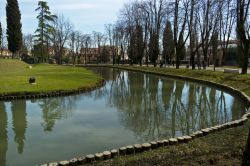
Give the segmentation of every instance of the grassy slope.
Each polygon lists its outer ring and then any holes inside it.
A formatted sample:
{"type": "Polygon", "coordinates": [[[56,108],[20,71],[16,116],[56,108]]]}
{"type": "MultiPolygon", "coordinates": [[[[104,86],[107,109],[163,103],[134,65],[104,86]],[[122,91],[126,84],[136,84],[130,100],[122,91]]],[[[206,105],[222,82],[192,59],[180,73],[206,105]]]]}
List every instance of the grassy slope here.
{"type": "Polygon", "coordinates": [[[204,165],[212,165],[223,166],[221,165],[230,166],[236,166],[241,165],[243,153],[245,149],[249,124],[243,126],[235,128],[228,129],[223,131],[200,138],[194,140],[186,144],[182,144],[174,146],[163,147],[156,150],[151,151],[142,153],[137,155],[133,155],[125,157],[119,157],[112,160],[94,164],[100,166],[150,166],[155,165],[160,166],[179,165],[177,166],[204,165]]]}
{"type": "Polygon", "coordinates": [[[83,68],[70,67],[54,65],[42,64],[35,65],[32,69],[29,69],[28,65],[23,62],[16,60],[10,60],[0,59],[0,94],[6,93],[25,92],[42,92],[58,90],[69,90],[76,89],[84,87],[90,87],[98,82],[101,78],[93,73],[83,68]],[[28,82],[28,78],[32,76],[36,77],[37,85],[30,85],[28,82]]]}
{"type": "MultiPolygon", "coordinates": [[[[118,165],[127,166],[148,166],[155,165],[159,166],[172,165],[187,165],[185,166],[194,165],[241,165],[243,152],[245,148],[250,124],[248,124],[241,127],[230,129],[214,134],[212,134],[202,138],[199,138],[186,144],[179,145],[175,146],[170,146],[166,148],[162,148],[148,152],[133,156],[125,157],[120,157],[113,160],[99,163],[95,165],[114,166],[120,166],[118,165]]],[[[231,86],[239,90],[244,92],[250,97],[250,75],[228,74],[223,73],[218,71],[194,70],[184,69],[158,68],[149,67],[127,66],[119,66],[122,68],[127,69],[131,69],[141,71],[148,71],[156,73],[160,73],[172,75],[176,75],[192,77],[200,79],[213,81],[231,86]]]]}

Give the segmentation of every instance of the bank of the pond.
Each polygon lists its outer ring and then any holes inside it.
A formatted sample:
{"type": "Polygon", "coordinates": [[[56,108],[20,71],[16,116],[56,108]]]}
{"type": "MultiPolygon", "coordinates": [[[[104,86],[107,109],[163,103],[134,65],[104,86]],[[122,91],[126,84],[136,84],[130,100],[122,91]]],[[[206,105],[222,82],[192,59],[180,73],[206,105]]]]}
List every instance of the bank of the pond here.
{"type": "Polygon", "coordinates": [[[146,152],[140,153],[136,155],[131,155],[118,157],[107,161],[96,163],[93,165],[100,166],[150,166],[154,165],[161,166],[172,165],[185,166],[194,165],[192,166],[205,165],[215,165],[219,166],[223,165],[230,166],[237,166],[242,164],[243,153],[245,149],[247,140],[249,127],[249,123],[242,126],[228,129],[219,132],[195,139],[185,144],[180,144],[173,146],[162,147],[157,149],[146,152]]]}
{"type": "MultiPolygon", "coordinates": [[[[170,146],[135,155],[123,156],[99,163],[94,164],[97,165],[102,165],[106,166],[115,165],[143,165],[147,166],[152,165],[157,165],[161,166],[168,165],[241,165],[242,161],[243,153],[246,147],[247,139],[250,125],[249,122],[242,126],[224,130],[194,140],[186,144],[179,144],[175,146],[170,146]]],[[[105,67],[111,67],[129,70],[161,75],[179,79],[183,79],[191,81],[195,81],[218,87],[230,91],[230,92],[243,98],[249,106],[250,100],[250,75],[244,75],[229,73],[224,73],[217,71],[196,70],[180,69],[179,70],[168,68],[141,67],[137,66],[102,66],[105,67]]]]}
{"type": "Polygon", "coordinates": [[[75,94],[76,93],[88,91],[103,85],[104,81],[101,77],[88,70],[84,68],[80,68],[69,66],[64,66],[44,64],[39,64],[31,66],[21,61],[17,60],[0,59],[0,100],[6,100],[21,99],[34,98],[55,96],[75,94]],[[36,80],[35,84],[29,84],[29,78],[33,76],[36,80]]]}

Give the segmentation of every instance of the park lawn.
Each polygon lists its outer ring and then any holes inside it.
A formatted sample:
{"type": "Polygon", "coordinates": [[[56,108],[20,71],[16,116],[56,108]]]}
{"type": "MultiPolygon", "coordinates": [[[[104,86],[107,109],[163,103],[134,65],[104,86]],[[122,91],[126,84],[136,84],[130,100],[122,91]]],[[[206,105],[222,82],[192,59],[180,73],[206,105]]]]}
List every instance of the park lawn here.
{"type": "Polygon", "coordinates": [[[95,85],[103,79],[99,76],[84,68],[80,68],[71,66],[61,66],[57,65],[41,64],[33,65],[31,70],[28,64],[18,60],[14,60],[0,59],[0,94],[16,93],[31,92],[44,92],[64,90],[76,90],[80,88],[90,87],[95,85]],[[28,83],[30,77],[36,77],[36,84],[32,85],[28,83]]]}

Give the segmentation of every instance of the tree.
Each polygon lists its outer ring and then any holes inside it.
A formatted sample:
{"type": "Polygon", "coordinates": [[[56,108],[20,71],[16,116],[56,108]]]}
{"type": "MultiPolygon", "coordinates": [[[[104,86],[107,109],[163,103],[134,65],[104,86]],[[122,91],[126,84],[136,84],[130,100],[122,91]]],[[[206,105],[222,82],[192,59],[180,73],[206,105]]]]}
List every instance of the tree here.
{"type": "Polygon", "coordinates": [[[22,32],[21,27],[22,29],[21,18],[21,14],[19,8],[18,1],[16,0],[7,0],[6,10],[7,24],[7,32],[8,48],[12,53],[12,58],[14,58],[14,53],[15,55],[17,51],[19,51],[22,45],[22,32]]]}
{"type": "Polygon", "coordinates": [[[241,0],[237,0],[237,10],[236,8],[237,14],[237,34],[239,41],[239,46],[240,54],[242,61],[241,65],[242,71],[241,73],[243,74],[247,74],[248,64],[248,60],[250,44],[250,33],[249,28],[250,30],[249,19],[249,11],[250,1],[241,0]]]}
{"type": "Polygon", "coordinates": [[[68,19],[65,19],[63,15],[61,15],[55,19],[53,27],[53,33],[52,31],[53,36],[52,39],[54,47],[55,54],[57,63],[60,64],[62,64],[63,52],[65,51],[64,47],[67,41],[68,41],[73,28],[73,26],[68,19]]]}
{"type": "Polygon", "coordinates": [[[0,48],[2,48],[2,40],[1,40],[3,35],[1,23],[0,21],[0,48]]]}
{"type": "Polygon", "coordinates": [[[166,26],[164,30],[163,37],[163,51],[162,55],[165,62],[166,63],[170,63],[173,57],[174,53],[174,42],[172,28],[171,26],[171,22],[169,20],[166,22],[166,26]]]}
{"type": "Polygon", "coordinates": [[[140,66],[142,66],[142,59],[144,55],[144,46],[143,37],[143,33],[142,26],[138,25],[136,25],[135,33],[136,35],[135,43],[136,45],[136,49],[135,47],[136,53],[135,51],[136,55],[136,60],[137,64],[139,61],[140,66]]]}
{"type": "Polygon", "coordinates": [[[181,51],[184,46],[185,48],[185,44],[190,34],[190,33],[187,34],[185,38],[185,40],[181,41],[182,38],[183,40],[185,33],[185,29],[188,22],[188,7],[190,6],[189,3],[190,3],[189,0],[185,0],[179,1],[181,0],[175,0],[174,5],[174,41],[175,45],[176,61],[176,69],[179,69],[181,57],[181,51]]]}
{"type": "Polygon", "coordinates": [[[50,9],[46,1],[39,1],[38,4],[38,8],[34,11],[38,11],[39,13],[37,17],[38,21],[38,27],[36,31],[35,30],[36,35],[34,36],[38,39],[36,39],[37,45],[40,45],[40,62],[45,63],[43,62],[48,62],[48,58],[45,58],[44,51],[44,45],[47,45],[47,51],[48,49],[48,43],[50,38],[50,34],[53,30],[53,27],[50,25],[55,21],[56,17],[56,16],[51,14],[50,9]]]}
{"type": "Polygon", "coordinates": [[[105,62],[104,63],[108,62],[109,52],[106,47],[105,45],[101,48],[101,52],[100,50],[101,54],[100,58],[101,56],[101,62],[105,62]]]}
{"type": "Polygon", "coordinates": [[[214,70],[215,72],[215,68],[218,64],[217,54],[218,50],[218,32],[217,31],[212,35],[211,40],[212,46],[212,50],[214,65],[214,70]]]}
{"type": "Polygon", "coordinates": [[[149,48],[149,59],[151,62],[151,64],[152,62],[155,68],[157,64],[156,62],[158,58],[159,52],[159,40],[158,40],[159,38],[156,32],[152,32],[150,35],[149,48]]]}
{"type": "Polygon", "coordinates": [[[102,33],[98,32],[95,32],[94,30],[93,35],[94,43],[96,44],[98,49],[98,53],[99,57],[98,56],[99,62],[100,64],[101,61],[101,49],[100,51],[101,47],[101,44],[103,40],[104,36],[102,33]]]}

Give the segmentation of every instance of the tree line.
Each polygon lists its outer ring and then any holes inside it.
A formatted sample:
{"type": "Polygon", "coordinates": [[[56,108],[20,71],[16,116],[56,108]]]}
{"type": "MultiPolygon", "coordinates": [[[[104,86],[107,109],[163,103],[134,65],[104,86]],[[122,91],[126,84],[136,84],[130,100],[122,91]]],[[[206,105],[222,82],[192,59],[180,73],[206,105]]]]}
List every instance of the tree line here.
{"type": "MultiPolygon", "coordinates": [[[[216,0],[212,1],[206,0],[139,0],[128,3],[121,9],[116,22],[112,24],[105,25],[105,33],[95,32],[91,34],[84,34],[79,31],[75,30],[71,22],[62,15],[57,16],[52,14],[46,1],[39,1],[37,10],[38,27],[34,35],[32,34],[22,35],[21,28],[21,15],[18,6],[17,0],[7,0],[6,12],[7,18],[7,30],[8,48],[14,54],[23,49],[31,51],[40,62],[48,62],[50,57],[49,52],[53,49],[54,58],[59,65],[66,61],[72,63],[80,63],[81,58],[86,59],[86,55],[90,48],[98,48],[98,62],[107,61],[107,51],[100,48],[109,44],[111,52],[113,64],[124,62],[127,54],[130,64],[153,64],[155,67],[159,61],[159,55],[161,55],[162,63],[168,64],[175,63],[177,70],[180,66],[182,61],[188,54],[190,58],[188,62],[193,69],[202,62],[204,67],[213,63],[215,67],[219,61],[218,52],[219,48],[222,53],[222,65],[230,45],[230,40],[235,39],[237,46],[237,52],[239,59],[239,64],[242,69],[242,74],[247,73],[249,55],[250,35],[249,0],[216,0]],[[66,48],[69,50],[70,57],[64,56],[66,48]],[[214,58],[211,58],[211,51],[214,58]]],[[[1,39],[3,33],[0,31],[1,39]]]]}
{"type": "Polygon", "coordinates": [[[240,58],[240,65],[242,68],[242,73],[246,73],[248,64],[250,38],[249,23],[249,5],[250,1],[242,0],[216,0],[212,1],[206,0],[140,0],[126,4],[120,12],[117,22],[113,26],[113,35],[116,36],[117,46],[123,46],[123,42],[125,41],[127,46],[127,51],[131,64],[142,64],[142,60],[149,62],[156,66],[158,57],[161,53],[164,63],[170,63],[174,60],[177,69],[179,68],[181,61],[186,54],[186,49],[189,49],[190,60],[190,64],[194,70],[196,61],[201,62],[201,55],[203,55],[203,60],[206,65],[215,64],[218,59],[216,55],[219,47],[222,52],[222,61],[224,60],[230,44],[230,40],[235,39],[237,42],[238,54],[240,58]],[[213,62],[210,62],[209,53],[210,47],[214,55],[213,62]],[[122,40],[123,36],[126,40],[122,40]]]}

